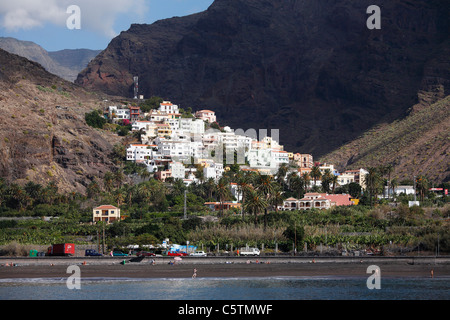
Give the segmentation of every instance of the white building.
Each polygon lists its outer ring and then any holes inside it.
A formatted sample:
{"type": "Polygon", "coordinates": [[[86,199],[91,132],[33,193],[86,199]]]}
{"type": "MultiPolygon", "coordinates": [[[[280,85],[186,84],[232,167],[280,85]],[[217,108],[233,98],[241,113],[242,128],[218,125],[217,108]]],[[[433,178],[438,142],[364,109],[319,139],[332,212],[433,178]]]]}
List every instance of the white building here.
{"type": "Polygon", "coordinates": [[[283,164],[289,164],[289,156],[288,152],[284,151],[276,150],[272,150],[272,156],[274,164],[278,167],[283,164]]]}
{"type": "Polygon", "coordinates": [[[130,118],[130,112],[129,108],[119,108],[116,106],[109,106],[108,110],[109,114],[109,118],[113,120],[113,121],[117,121],[127,119],[129,120],[130,118]]]}
{"type": "Polygon", "coordinates": [[[251,149],[248,153],[247,160],[251,168],[275,168],[275,165],[272,156],[272,150],[268,149],[251,149]]]}
{"type": "Polygon", "coordinates": [[[195,117],[207,122],[212,123],[216,122],[216,116],[214,111],[208,110],[200,110],[195,113],[195,117]]]}
{"type": "Polygon", "coordinates": [[[396,195],[404,194],[407,195],[414,195],[414,186],[398,186],[394,188],[394,193],[391,187],[385,186],[384,189],[383,195],[385,198],[389,196],[390,197],[392,197],[393,193],[396,195]]]}
{"type": "Polygon", "coordinates": [[[169,118],[165,118],[163,121],[164,124],[168,124],[169,125],[171,130],[176,130],[180,129],[180,121],[179,119],[169,118]]]}
{"type": "Polygon", "coordinates": [[[222,176],[224,172],[224,169],[223,164],[219,163],[213,163],[215,162],[208,164],[203,170],[204,175],[204,179],[206,180],[210,178],[212,178],[216,181],[218,181],[222,176]]]}
{"type": "Polygon", "coordinates": [[[127,161],[143,162],[147,159],[149,159],[153,158],[153,150],[152,146],[145,144],[130,144],[127,149],[127,161]]]}
{"type": "Polygon", "coordinates": [[[180,120],[179,118],[179,128],[184,131],[194,134],[201,135],[205,133],[205,126],[204,122],[200,119],[185,118],[181,118],[180,120]]]}
{"type": "Polygon", "coordinates": [[[180,162],[173,162],[169,163],[169,169],[172,173],[172,177],[175,179],[185,179],[186,170],[184,165],[180,162]]]}
{"type": "Polygon", "coordinates": [[[150,121],[137,120],[132,123],[132,131],[138,131],[142,129],[146,131],[148,126],[150,126],[154,124],[154,123],[150,121]]]}
{"type": "Polygon", "coordinates": [[[158,110],[163,113],[172,114],[177,114],[179,113],[179,109],[178,105],[175,105],[173,104],[169,101],[163,101],[160,105],[159,109],[158,110]]]}
{"type": "Polygon", "coordinates": [[[148,115],[149,119],[154,122],[158,122],[163,123],[165,119],[171,118],[170,117],[168,113],[167,113],[156,110],[152,110],[148,115]]]}

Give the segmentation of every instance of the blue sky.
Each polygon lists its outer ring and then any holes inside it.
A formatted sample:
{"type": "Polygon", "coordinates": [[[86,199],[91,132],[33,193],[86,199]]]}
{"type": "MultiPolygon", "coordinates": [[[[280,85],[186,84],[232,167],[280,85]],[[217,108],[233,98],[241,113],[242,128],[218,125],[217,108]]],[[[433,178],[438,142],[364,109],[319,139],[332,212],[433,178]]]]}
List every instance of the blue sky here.
{"type": "Polygon", "coordinates": [[[33,41],[49,51],[83,48],[94,49],[105,49],[109,42],[122,31],[128,30],[132,23],[146,23],[150,24],[158,20],[178,16],[183,16],[206,10],[213,2],[213,0],[7,0],[0,2],[0,37],[12,37],[20,40],[33,41]],[[70,30],[67,26],[67,21],[71,15],[66,9],[73,4],[80,7],[81,29],[70,30]]]}

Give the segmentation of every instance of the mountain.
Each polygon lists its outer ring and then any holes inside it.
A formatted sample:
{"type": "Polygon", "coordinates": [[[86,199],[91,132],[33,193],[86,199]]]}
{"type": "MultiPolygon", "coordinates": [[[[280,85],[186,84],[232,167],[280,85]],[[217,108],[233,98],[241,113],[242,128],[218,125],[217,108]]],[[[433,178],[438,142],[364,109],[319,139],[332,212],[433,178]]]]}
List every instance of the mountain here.
{"type": "Polygon", "coordinates": [[[447,96],[450,90],[449,61],[448,57],[450,2],[446,0],[382,0],[377,2],[381,9],[381,30],[369,30],[366,23],[368,18],[367,8],[374,3],[370,0],[315,1],[295,0],[216,0],[206,11],[193,15],[162,20],[149,25],[133,25],[114,39],[78,76],[76,84],[110,94],[132,97],[133,76],[139,76],[140,93],[147,97],[158,96],[171,100],[184,107],[215,110],[220,124],[243,129],[280,129],[280,141],[289,151],[307,153],[320,157],[355,139],[372,127],[404,117],[413,105],[427,106],[447,96]]]}
{"type": "Polygon", "coordinates": [[[59,76],[64,79],[72,82],[76,79],[79,72],[83,70],[96,55],[101,52],[100,50],[78,49],[69,50],[69,49],[58,51],[48,52],[40,46],[31,41],[23,41],[12,38],[8,38],[0,37],[0,48],[9,52],[39,63],[49,72],[59,76]]]}
{"type": "Polygon", "coordinates": [[[107,131],[93,129],[86,124],[84,117],[85,113],[101,107],[104,99],[109,97],[90,92],[70,82],[64,80],[48,72],[39,64],[0,49],[0,108],[2,112],[0,116],[0,176],[10,182],[21,183],[32,181],[44,185],[53,180],[62,192],[71,192],[76,191],[84,193],[86,186],[94,179],[100,180],[105,172],[115,171],[115,165],[109,157],[115,144],[120,142],[119,137],[107,131]]]}
{"type": "Polygon", "coordinates": [[[322,157],[321,161],[335,164],[339,170],[375,167],[382,165],[392,165],[393,170],[391,177],[400,180],[413,180],[413,176],[425,175],[430,181],[437,183],[450,181],[450,168],[449,164],[450,152],[450,96],[424,108],[413,109],[409,115],[403,119],[387,124],[381,124],[366,132],[359,138],[322,157]]]}

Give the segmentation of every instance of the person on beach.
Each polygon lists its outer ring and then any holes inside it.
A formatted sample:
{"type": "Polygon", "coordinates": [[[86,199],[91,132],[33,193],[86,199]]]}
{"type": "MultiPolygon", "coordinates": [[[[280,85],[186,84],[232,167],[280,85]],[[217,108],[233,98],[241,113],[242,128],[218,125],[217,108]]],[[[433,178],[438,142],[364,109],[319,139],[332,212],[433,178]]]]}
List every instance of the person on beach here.
{"type": "Polygon", "coordinates": [[[198,269],[194,268],[194,272],[192,276],[192,279],[195,279],[197,275],[197,270],[198,269]]]}

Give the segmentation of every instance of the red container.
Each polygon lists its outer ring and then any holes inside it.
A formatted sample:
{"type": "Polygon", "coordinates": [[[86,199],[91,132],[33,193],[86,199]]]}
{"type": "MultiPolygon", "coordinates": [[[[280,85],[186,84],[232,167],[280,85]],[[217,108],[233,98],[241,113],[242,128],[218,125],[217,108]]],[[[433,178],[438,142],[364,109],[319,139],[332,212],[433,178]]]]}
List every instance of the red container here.
{"type": "Polygon", "coordinates": [[[62,244],[55,244],[48,248],[48,251],[47,255],[52,256],[71,256],[75,255],[75,245],[71,243],[66,243],[62,244]]]}

